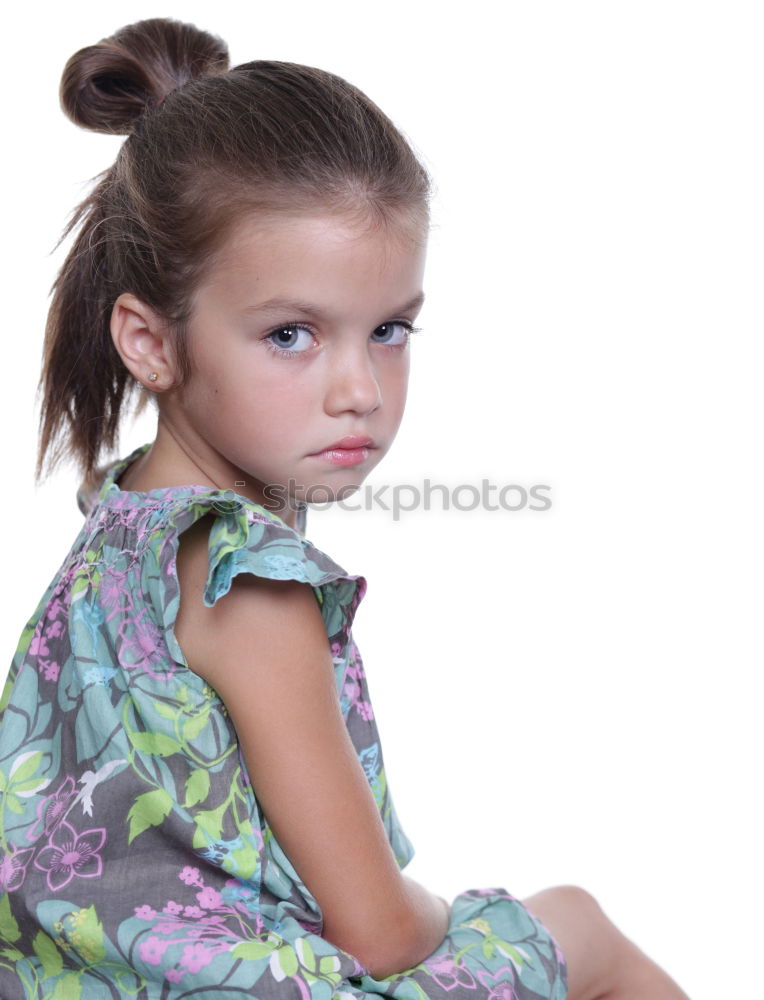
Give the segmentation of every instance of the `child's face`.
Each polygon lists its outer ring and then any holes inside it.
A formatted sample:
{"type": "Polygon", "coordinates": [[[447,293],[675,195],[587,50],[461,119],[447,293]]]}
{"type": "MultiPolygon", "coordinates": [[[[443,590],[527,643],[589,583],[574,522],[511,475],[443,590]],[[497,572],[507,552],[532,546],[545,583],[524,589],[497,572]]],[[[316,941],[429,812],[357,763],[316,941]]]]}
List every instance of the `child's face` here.
{"type": "Polygon", "coordinates": [[[412,325],[421,306],[425,252],[424,239],[412,241],[399,230],[369,229],[340,216],[316,215],[241,224],[196,295],[187,337],[194,373],[166,413],[214,480],[261,503],[265,485],[287,486],[290,497],[319,503],[352,494],[391,447],[404,411],[409,370],[406,324],[412,325]],[[359,453],[320,454],[347,436],[370,438],[372,445],[359,453]]]}

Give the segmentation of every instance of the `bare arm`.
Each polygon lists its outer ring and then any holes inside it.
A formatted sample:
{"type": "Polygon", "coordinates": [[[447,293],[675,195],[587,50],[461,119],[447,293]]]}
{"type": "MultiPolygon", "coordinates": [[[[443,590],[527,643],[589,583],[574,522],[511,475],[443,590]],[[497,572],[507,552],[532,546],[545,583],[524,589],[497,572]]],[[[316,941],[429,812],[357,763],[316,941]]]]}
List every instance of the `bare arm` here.
{"type": "Polygon", "coordinates": [[[387,837],[378,809],[341,715],[327,635],[312,587],[295,581],[270,581],[246,573],[235,577],[230,591],[211,609],[203,605],[201,595],[208,567],[207,542],[209,527],[206,517],[182,534],[177,565],[182,597],[175,632],[190,666],[218,692],[231,716],[257,797],[276,837],[324,914],[323,936],[358,959],[378,979],[411,968],[434,951],[443,940],[448,926],[449,904],[400,872],[387,837]]]}

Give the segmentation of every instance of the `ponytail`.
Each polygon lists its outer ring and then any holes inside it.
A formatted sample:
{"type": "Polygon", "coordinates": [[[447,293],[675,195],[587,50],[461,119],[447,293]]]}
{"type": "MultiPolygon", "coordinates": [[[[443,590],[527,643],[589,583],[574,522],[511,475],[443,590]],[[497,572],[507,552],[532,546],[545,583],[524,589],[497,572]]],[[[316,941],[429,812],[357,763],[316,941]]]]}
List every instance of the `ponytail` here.
{"type": "MultiPolygon", "coordinates": [[[[121,413],[138,386],[115,349],[109,328],[113,305],[121,293],[132,292],[167,322],[178,364],[178,388],[192,372],[185,339],[193,295],[234,226],[251,213],[292,213],[313,210],[352,212],[373,224],[412,223],[421,228],[428,220],[429,177],[404,136],[370,99],[342,78],[316,68],[278,61],[252,61],[229,70],[228,49],[222,40],[192,25],[157,17],[124,27],[108,38],[73,54],[63,71],[60,94],[64,113],[79,126],[99,132],[128,135],[112,167],[97,177],[93,190],[77,207],[61,238],[78,233],[54,283],[46,328],[40,388],[42,392],[37,479],[65,456],[75,459],[86,480],[92,480],[103,451],[116,447],[121,413]]],[[[142,388],[136,413],[157,396],[142,388]]]]}

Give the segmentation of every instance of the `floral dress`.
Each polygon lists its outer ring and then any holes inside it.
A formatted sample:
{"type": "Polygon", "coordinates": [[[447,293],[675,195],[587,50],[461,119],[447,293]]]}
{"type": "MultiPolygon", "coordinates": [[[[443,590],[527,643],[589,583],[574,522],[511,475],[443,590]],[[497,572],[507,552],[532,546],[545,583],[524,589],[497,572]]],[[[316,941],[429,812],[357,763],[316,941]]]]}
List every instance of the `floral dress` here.
{"type": "Polygon", "coordinates": [[[400,867],[414,854],[393,808],[361,657],[350,633],[354,615],[367,587],[364,577],[350,575],[275,514],[236,493],[198,486],[123,492],[116,481],[130,463],[148,449],[147,443],[105,469],[99,485],[76,495],[86,521],[22,635],[0,703],[0,995],[3,1000],[114,1000],[191,1000],[353,1000],[376,994],[413,1000],[565,1000],[567,967],[550,932],[504,889],[471,890],[455,897],[447,936],[433,954],[411,970],[377,981],[357,959],[322,938],[322,912],[273,835],[247,775],[234,728],[219,695],[188,667],[173,630],[180,599],[175,563],[180,533],[210,512],[209,572],[202,597],[208,607],[228,592],[236,573],[309,583],[315,592],[331,648],[341,709],[400,867]]]}

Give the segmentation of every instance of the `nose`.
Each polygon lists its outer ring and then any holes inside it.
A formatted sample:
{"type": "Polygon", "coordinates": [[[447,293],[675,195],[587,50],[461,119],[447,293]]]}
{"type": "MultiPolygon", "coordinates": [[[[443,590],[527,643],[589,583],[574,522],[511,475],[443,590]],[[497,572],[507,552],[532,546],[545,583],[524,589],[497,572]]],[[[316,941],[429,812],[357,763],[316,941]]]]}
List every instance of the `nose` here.
{"type": "Polygon", "coordinates": [[[326,412],[332,415],[350,411],[363,415],[370,414],[382,404],[382,396],[380,383],[373,359],[367,344],[355,344],[335,353],[328,363],[329,370],[325,404],[326,412]]]}

